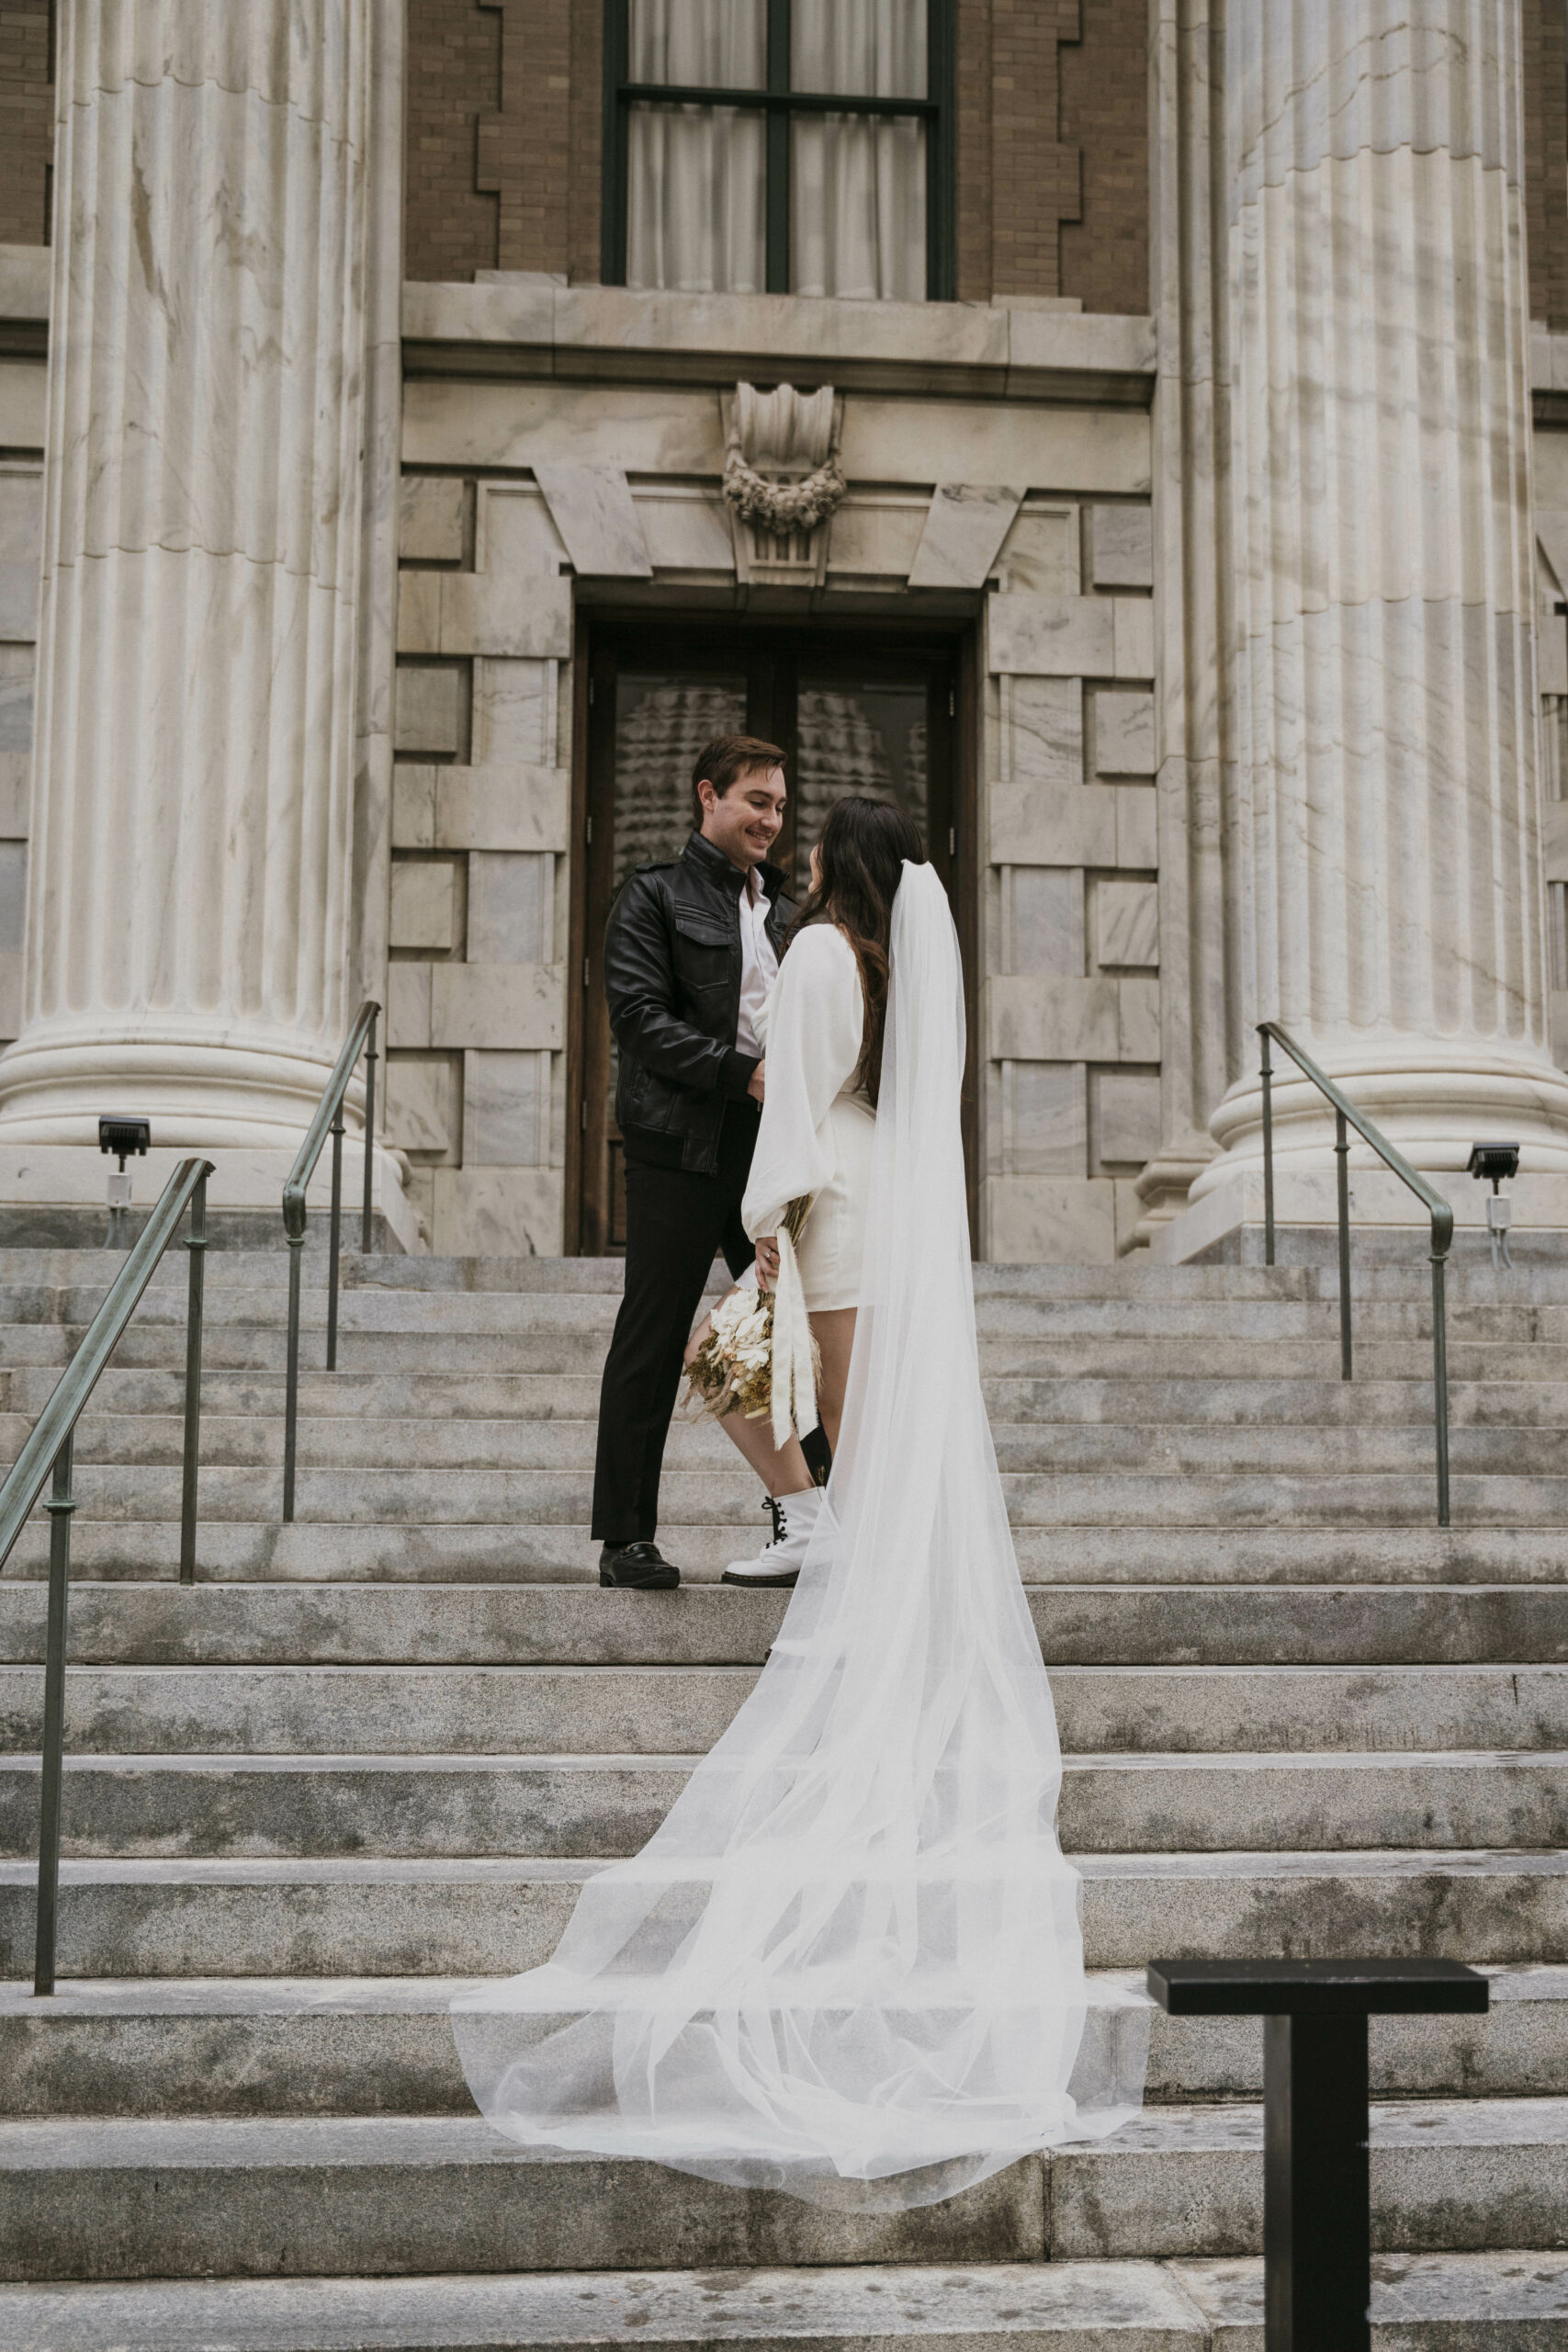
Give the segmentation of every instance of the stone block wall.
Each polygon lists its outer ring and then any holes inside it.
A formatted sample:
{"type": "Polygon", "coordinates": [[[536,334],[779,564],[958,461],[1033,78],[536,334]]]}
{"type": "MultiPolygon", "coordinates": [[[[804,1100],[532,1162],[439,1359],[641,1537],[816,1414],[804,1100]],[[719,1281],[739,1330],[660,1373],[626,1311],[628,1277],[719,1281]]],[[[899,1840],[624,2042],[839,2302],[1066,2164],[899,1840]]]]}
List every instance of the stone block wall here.
{"type": "Polygon", "coordinates": [[[386,1139],[412,1162],[408,1192],[438,1252],[555,1253],[561,1250],[565,1016],[566,858],[570,793],[562,735],[562,679],[571,650],[570,583],[559,575],[565,549],[533,484],[495,483],[411,471],[402,483],[387,1035],[386,1139]]]}
{"type": "Polygon", "coordinates": [[[982,932],[981,1046],[986,1068],[983,1253],[998,1261],[1107,1261],[1131,1247],[1140,1211],[1132,1182],[1159,1143],[1158,900],[1151,514],[1142,499],[1064,501],[1033,493],[1024,501],[1002,550],[998,590],[987,602],[984,759],[987,866],[982,932]]]}

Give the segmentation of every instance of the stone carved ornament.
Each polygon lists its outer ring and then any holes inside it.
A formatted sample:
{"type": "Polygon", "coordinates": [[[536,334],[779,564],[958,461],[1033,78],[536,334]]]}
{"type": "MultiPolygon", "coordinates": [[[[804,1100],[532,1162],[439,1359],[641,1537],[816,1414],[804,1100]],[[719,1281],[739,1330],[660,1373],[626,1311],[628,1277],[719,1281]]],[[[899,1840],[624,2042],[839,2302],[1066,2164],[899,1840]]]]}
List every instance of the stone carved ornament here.
{"type": "Polygon", "coordinates": [[[813,532],[833,514],[845,493],[846,482],[837,461],[834,392],[829,385],[806,395],[784,384],[764,393],[747,383],[737,383],[730,418],[723,486],[725,498],[738,519],[779,537],[813,532]]]}

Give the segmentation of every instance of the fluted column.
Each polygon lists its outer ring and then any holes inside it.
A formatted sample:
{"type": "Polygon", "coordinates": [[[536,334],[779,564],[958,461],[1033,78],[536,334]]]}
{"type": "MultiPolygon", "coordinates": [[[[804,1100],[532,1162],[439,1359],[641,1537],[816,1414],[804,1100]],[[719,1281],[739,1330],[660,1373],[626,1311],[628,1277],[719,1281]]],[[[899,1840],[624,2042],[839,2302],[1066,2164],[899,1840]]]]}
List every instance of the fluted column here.
{"type": "MultiPolygon", "coordinates": [[[[1237,758],[1230,831],[1242,912],[1238,1077],[1211,1122],[1223,1152],[1192,1185],[1195,1201],[1258,1160],[1260,1146],[1254,1021],[1279,1017],[1420,1167],[1453,1170],[1486,1133],[1520,1141],[1532,1173],[1568,1172],[1568,1084],[1549,1058],[1532,618],[1527,289],[1521,183],[1519,11],[1516,0],[1247,0],[1228,9],[1226,58],[1237,758]]],[[[1280,1099],[1287,1168],[1331,1165],[1332,1118],[1301,1088],[1280,1099]]]]}
{"type": "Polygon", "coordinates": [[[0,1144],[80,1144],[104,1107],[148,1111],[162,1146],[294,1147],[347,1025],[365,343],[366,141],[373,0],[69,0],[62,9],[45,534],[23,1035],[0,1061],[0,1144]]]}

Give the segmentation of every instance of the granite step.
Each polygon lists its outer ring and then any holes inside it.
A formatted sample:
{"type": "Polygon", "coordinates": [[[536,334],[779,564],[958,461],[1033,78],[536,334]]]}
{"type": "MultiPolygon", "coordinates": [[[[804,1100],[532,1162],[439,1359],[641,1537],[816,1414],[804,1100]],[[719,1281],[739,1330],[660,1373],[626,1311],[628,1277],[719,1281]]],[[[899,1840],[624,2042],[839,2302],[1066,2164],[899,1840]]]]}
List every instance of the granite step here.
{"type": "MultiPolygon", "coordinates": [[[[534,2161],[478,2118],[39,2119],[0,2122],[0,2274],[15,2279],[424,2272],[895,2260],[1111,2260],[1253,2255],[1262,2244],[1262,2109],[1248,2102],[1147,2109],[1110,2143],[1076,2144],[1015,2165],[973,2189],[911,2213],[850,2215],[773,2192],[731,2190],[651,2165],[593,2158],[559,2164],[534,2161]]],[[[1371,2136],[1371,2235],[1379,2251],[1562,2250],[1568,2239],[1568,2100],[1547,2098],[1373,2102],[1371,2136]]]]}
{"type": "MultiPolygon", "coordinates": [[[[525,1857],[394,1860],[386,1857],[75,1860],[62,1862],[59,1962],[62,1977],[496,1975],[539,1964],[550,1956],[582,1880],[597,1863],[525,1857]]],[[[1438,1850],[1423,1848],[1337,1852],[1235,1851],[1072,1854],[1081,1874],[1086,1956],[1093,1968],[1142,1968],[1152,1953],[1200,1957],[1464,1956],[1471,1961],[1555,1965],[1568,1947],[1568,1850],[1438,1850]]],[[[31,1977],[36,1862],[0,1860],[0,1977],[31,1977]]]]}
{"type": "MultiPolygon", "coordinates": [[[[663,1755],[67,1755],[62,1792],[62,1852],[80,1858],[279,1857],[500,1858],[523,1853],[574,1858],[632,1855],[650,1838],[690,1775],[692,1758],[663,1755]]],[[[1131,1754],[1065,1758],[1058,1834],[1070,1855],[1247,1849],[1361,1850],[1380,1847],[1550,1849],[1568,1824],[1568,1754],[1447,1751],[1386,1755],[1341,1752],[1131,1754]]],[[[17,1859],[36,1850],[39,1803],[37,1756],[0,1756],[0,1856],[17,1859]]]]}
{"type": "MultiPolygon", "coordinates": [[[[1198,1428],[1415,1426],[1431,1431],[1430,1366],[1410,1380],[1230,1378],[1209,1375],[1200,1363],[1162,1379],[988,1375],[982,1381],[988,1410],[996,1423],[1060,1423],[1077,1428],[1125,1422],[1198,1428]]],[[[305,1370],[300,1374],[300,1431],[320,1419],[595,1421],[599,1396],[598,1373],[394,1373],[305,1370]]],[[[1450,1383],[1451,1428],[1568,1428],[1568,1381],[1499,1378],[1450,1383]]],[[[93,1394],[93,1415],[180,1416],[184,1402],[184,1361],[162,1370],[107,1367],[93,1394]]],[[[203,1423],[222,1417],[282,1415],[283,1374],[204,1368],[203,1423]]],[[[31,1423],[57,1385],[59,1367],[22,1365],[0,1372],[0,1408],[31,1423]]]]}
{"type": "MultiPolygon", "coordinates": [[[[1012,1525],[1059,1528],[1097,1524],[1145,1528],[1327,1526],[1367,1529],[1427,1523],[1435,1519],[1435,1477],[1416,1473],[1155,1472],[1002,1473],[1003,1488],[1012,1525]]],[[[585,1474],[553,1470],[320,1468],[304,1462],[299,1471],[298,1517],[327,1524],[395,1523],[528,1526],[566,1523],[584,1504],[585,1474]]],[[[1452,1516],[1470,1526],[1535,1527],[1568,1520],[1567,1468],[1557,1475],[1457,1472],[1451,1482],[1452,1516]]],[[[672,1468],[662,1477],[661,1501],[671,1524],[724,1526],[745,1537],[741,1557],[756,1549],[760,1498],[756,1476],[736,1454],[713,1471],[672,1468]]],[[[75,1467],[76,1527],[88,1520],[178,1520],[181,1502],[180,1465],[88,1463],[75,1467]]],[[[211,1464],[200,1476],[199,1509],[202,1521],[265,1520],[279,1511],[280,1471],[211,1464]]]]}
{"type": "MultiPolygon", "coordinates": [[[[1561,1524],[1467,1525],[1461,1521],[1446,1532],[1430,1523],[1398,1526],[1016,1526],[1012,1532],[1025,1585],[1226,1588],[1234,1584],[1380,1586],[1390,1584],[1562,1587],[1564,1542],[1561,1524]]],[[[299,1522],[281,1527],[275,1514],[249,1521],[203,1518],[197,1532],[197,1577],[219,1583],[265,1581],[514,1585],[597,1585],[598,1550],[585,1523],[299,1522]]],[[[178,1574],[179,1530],[173,1513],[153,1520],[75,1520],[72,1553],[74,1577],[118,1581],[171,1580],[178,1574]]],[[[728,1525],[665,1520],[658,1532],[660,1547],[692,1583],[716,1583],[728,1561],[753,1555],[762,1521],[750,1510],[728,1525]]],[[[4,1564],[6,1579],[38,1579],[47,1573],[49,1534],[41,1515],[34,1515],[4,1564]]],[[[636,1597],[650,1613],[682,1605],[664,1594],[636,1597]]]]}
{"type": "MultiPolygon", "coordinates": [[[[756,1683],[754,1665],[465,1665],[421,1662],[394,1665],[73,1666],[67,1669],[64,1740],[72,1757],[165,1753],[391,1756],[587,1753],[648,1757],[705,1753],[722,1735],[756,1683]]],[[[1063,1747],[1081,1757],[1140,1751],[1255,1757],[1269,1751],[1568,1750],[1568,1666],[1053,1666],[1049,1679],[1063,1747]]],[[[33,1750],[42,1743],[42,1666],[0,1665],[0,1751],[33,1750]]]]}
{"type": "MultiPolygon", "coordinates": [[[[274,1663],[361,1665],[760,1666],[784,1616],[788,1595],[694,1583],[663,1596],[606,1590],[595,1584],[243,1584],[95,1583],[78,1579],[71,1588],[68,1656],[78,1664],[207,1667],[274,1663]]],[[[1047,1665],[1370,1666],[1568,1663],[1568,1583],[1496,1585],[1031,1585],[1027,1596],[1047,1665]]],[[[47,1594],[39,1581],[0,1581],[0,1659],[42,1663],[47,1594]]]]}
{"type": "MultiPolygon", "coordinates": [[[[449,2027],[449,2001],[471,1978],[245,1979],[64,1980],[53,1997],[36,1999],[27,1981],[0,1984],[0,2116],[59,2115],[469,2114],[472,2105],[449,2027]]],[[[1492,2011],[1481,2018],[1378,2018],[1370,2028],[1373,2089],[1396,2096],[1568,2097],[1568,1969],[1558,1967],[1491,1968],[1492,2011]]],[[[1262,2095],[1262,2036],[1258,2019],[1171,2018],[1154,2011],[1145,2096],[1152,2104],[1262,2095]]],[[[1141,1971],[1101,1973],[1099,1985],[1142,1989],[1141,1971]]]]}
{"type": "MultiPolygon", "coordinates": [[[[845,2268],[579,2272],[378,2279],[367,2278],[181,2280],[0,2289],[0,2333],[10,2352],[111,2352],[156,2346],[159,2352],[617,2352],[633,2343],[681,2347],[717,2341],[749,2352],[899,2352],[918,2343],[924,2352],[1258,2352],[1264,2312],[1261,2262],[1236,2258],[1216,2262],[863,2265],[845,2268]]],[[[1568,2344],[1568,2256],[1512,2253],[1374,2256],[1371,2330],[1377,2352],[1562,2352],[1568,2344]]]]}
{"type": "MultiPolygon", "coordinates": [[[[1359,1426],[1263,1424],[1231,1427],[1159,1422],[1009,1422],[993,1418],[990,1427],[1003,1475],[1085,1476],[1130,1472],[1153,1476],[1428,1475],[1435,1456],[1431,1419],[1359,1426]]],[[[585,1487],[592,1478],[597,1435],[594,1419],[457,1417],[378,1418],[334,1414],[301,1423],[297,1455],[301,1469],[524,1471],[572,1476],[585,1487]]],[[[184,1461],[184,1414],[114,1414],[88,1411],[78,1424],[75,1459],[79,1474],[107,1466],[176,1467],[184,1461]]],[[[1568,1427],[1538,1424],[1525,1427],[1456,1427],[1450,1435],[1453,1474],[1552,1476],[1568,1458],[1568,1427]]],[[[280,1472],[285,1452],[282,1413],[230,1415],[203,1410],[200,1453],[203,1467],[265,1467],[280,1472]]],[[[737,1453],[724,1428],[706,1418],[674,1422],[664,1452],[665,1475],[705,1472],[733,1478],[737,1453]]],[[[0,1458],[15,1458],[31,1428],[26,1416],[0,1413],[0,1458]]]]}

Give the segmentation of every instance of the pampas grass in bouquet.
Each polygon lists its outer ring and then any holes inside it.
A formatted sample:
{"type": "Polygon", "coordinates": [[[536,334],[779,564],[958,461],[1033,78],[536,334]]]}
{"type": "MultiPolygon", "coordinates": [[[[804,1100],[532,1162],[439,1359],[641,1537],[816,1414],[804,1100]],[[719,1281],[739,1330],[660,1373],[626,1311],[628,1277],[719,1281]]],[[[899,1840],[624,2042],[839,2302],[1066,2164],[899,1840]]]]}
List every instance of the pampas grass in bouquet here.
{"type": "Polygon", "coordinates": [[[812,1203],[808,1195],[789,1204],[779,1233],[780,1270],[774,1288],[766,1291],[745,1283],[729,1291],[714,1309],[708,1336],[688,1369],[688,1410],[720,1418],[739,1409],[748,1419],[771,1419],[775,1445],[784,1446],[792,1430],[803,1437],[818,1425],[814,1392],[820,1360],[809,1326],[794,1251],[812,1203]]]}

